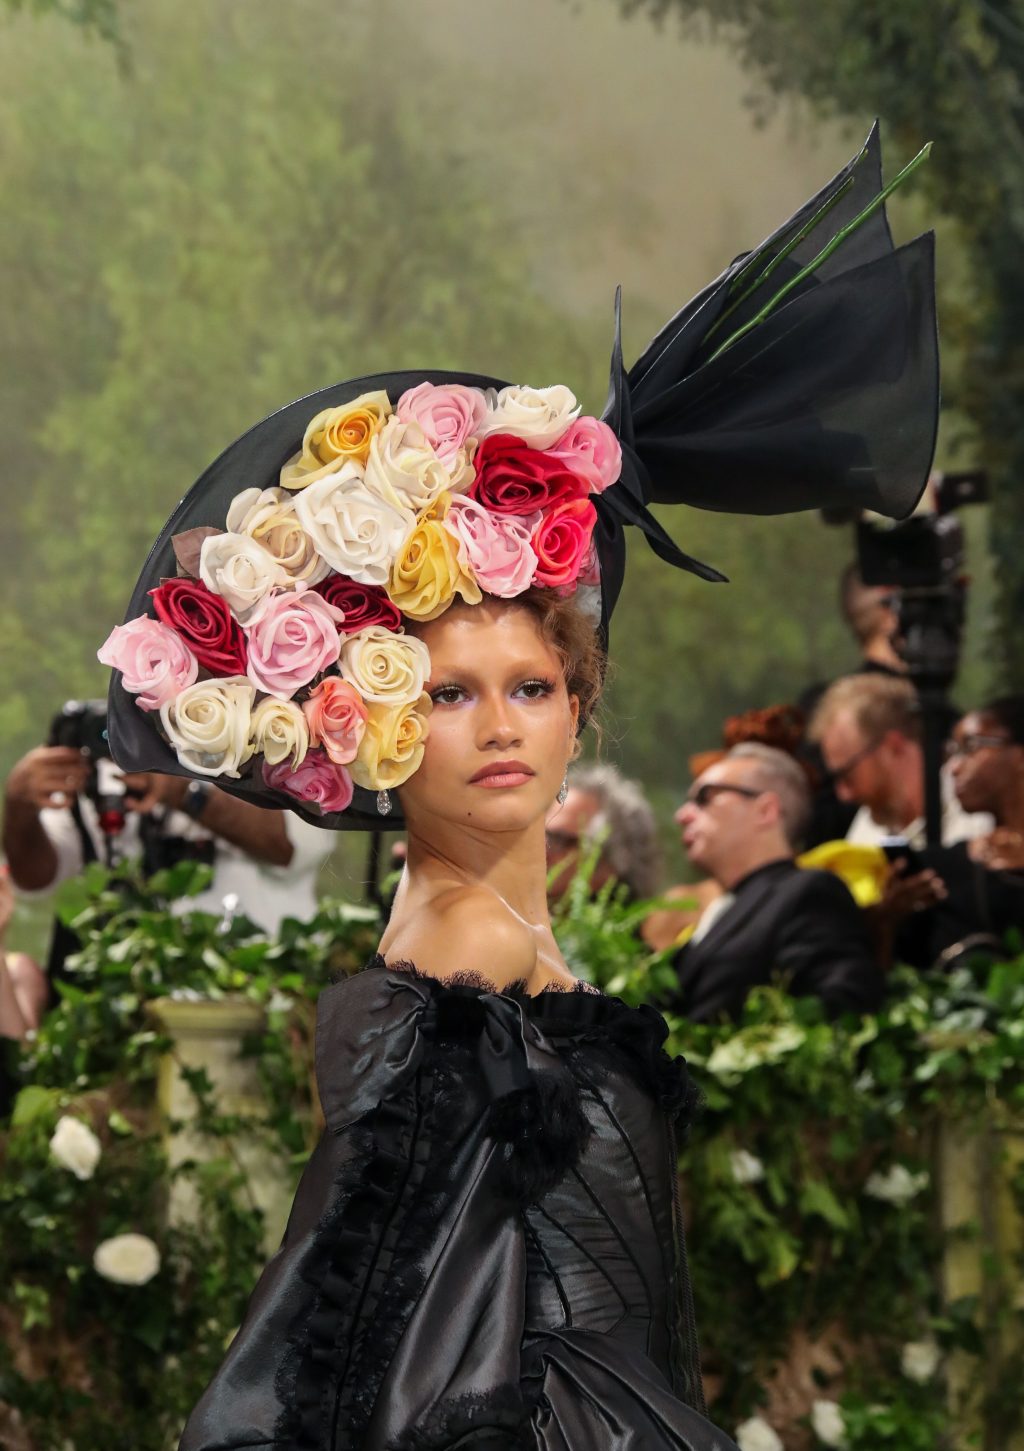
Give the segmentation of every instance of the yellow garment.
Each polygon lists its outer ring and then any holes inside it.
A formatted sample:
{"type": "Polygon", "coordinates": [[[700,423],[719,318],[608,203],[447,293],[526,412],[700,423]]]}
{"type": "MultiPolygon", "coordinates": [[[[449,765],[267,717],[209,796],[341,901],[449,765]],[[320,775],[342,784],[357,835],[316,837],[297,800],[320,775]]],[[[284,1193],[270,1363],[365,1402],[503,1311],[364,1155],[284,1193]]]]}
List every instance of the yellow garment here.
{"type": "Polygon", "coordinates": [[[830,871],[841,878],[861,908],[873,906],[880,900],[888,872],[889,861],[884,851],[879,846],[854,844],[842,839],[822,843],[796,858],[798,867],[830,871]]]}

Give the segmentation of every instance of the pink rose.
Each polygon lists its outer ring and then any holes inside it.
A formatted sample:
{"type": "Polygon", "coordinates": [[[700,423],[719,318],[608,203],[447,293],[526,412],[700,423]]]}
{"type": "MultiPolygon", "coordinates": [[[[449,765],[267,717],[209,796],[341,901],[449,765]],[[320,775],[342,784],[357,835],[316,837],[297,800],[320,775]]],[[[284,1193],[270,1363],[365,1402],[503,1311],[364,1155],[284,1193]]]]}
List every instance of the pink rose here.
{"type": "Polygon", "coordinates": [[[344,765],[354,760],[363,735],[368,714],[367,706],[358,693],[349,683],[335,676],[328,676],[313,688],[302,707],[309,727],[311,739],[323,748],[326,754],[335,764],[344,765]]]}
{"type": "Polygon", "coordinates": [[[333,763],[321,749],[310,749],[299,766],[293,770],[289,759],[272,766],[265,762],[263,768],[263,778],[268,787],[292,796],[299,800],[316,805],[324,812],[340,812],[346,810],[352,800],[354,789],[352,779],[343,766],[333,763]]]}
{"type": "Polygon", "coordinates": [[[345,618],[342,612],[308,587],[297,585],[294,591],[276,594],[270,598],[262,615],[248,629],[248,677],[257,688],[280,699],[288,700],[301,688],[338,659],[340,648],[339,628],[345,618]]]}
{"type": "Polygon", "coordinates": [[[607,424],[591,416],[581,416],[571,423],[566,431],[556,443],[545,451],[548,457],[558,459],[574,472],[587,479],[592,492],[600,492],[617,482],[621,474],[622,454],[619,440],[607,424]]]}
{"type": "Polygon", "coordinates": [[[530,541],[530,529],[526,520],[512,516],[494,515],[473,498],[455,495],[443,524],[458,540],[460,563],[471,570],[483,590],[495,596],[511,598],[523,592],[533,580],[537,565],[537,557],[530,541]]]}
{"type": "Polygon", "coordinates": [[[401,395],[395,412],[400,421],[417,423],[439,459],[449,468],[455,463],[457,453],[480,428],[487,414],[486,398],[480,390],[460,384],[435,385],[425,382],[401,395]]]}
{"type": "Polygon", "coordinates": [[[171,627],[148,616],[142,616],[113,629],[97,653],[100,662],[122,672],[124,688],[137,696],[137,703],[143,710],[155,710],[172,701],[182,690],[196,682],[199,667],[196,657],[171,627]]]}
{"type": "Polygon", "coordinates": [[[587,499],[570,499],[544,511],[533,532],[531,542],[539,560],[534,582],[538,585],[557,588],[575,584],[588,553],[596,518],[594,506],[587,499]]]}

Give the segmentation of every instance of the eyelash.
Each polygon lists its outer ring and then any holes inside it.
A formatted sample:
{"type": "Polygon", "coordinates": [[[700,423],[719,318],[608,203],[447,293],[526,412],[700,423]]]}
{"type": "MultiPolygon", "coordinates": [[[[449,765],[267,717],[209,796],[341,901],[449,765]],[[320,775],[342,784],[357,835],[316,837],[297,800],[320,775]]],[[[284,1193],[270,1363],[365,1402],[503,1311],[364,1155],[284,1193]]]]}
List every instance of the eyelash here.
{"type": "MultiPolygon", "coordinates": [[[[537,693],[526,697],[530,700],[541,699],[551,694],[555,689],[555,684],[553,680],[540,677],[534,677],[523,681],[515,689],[520,691],[528,687],[537,687],[537,693]]],[[[463,692],[464,688],[456,682],[445,682],[435,688],[430,694],[430,698],[435,704],[448,705],[455,705],[457,701],[446,701],[441,698],[446,691],[456,691],[463,692]]]]}

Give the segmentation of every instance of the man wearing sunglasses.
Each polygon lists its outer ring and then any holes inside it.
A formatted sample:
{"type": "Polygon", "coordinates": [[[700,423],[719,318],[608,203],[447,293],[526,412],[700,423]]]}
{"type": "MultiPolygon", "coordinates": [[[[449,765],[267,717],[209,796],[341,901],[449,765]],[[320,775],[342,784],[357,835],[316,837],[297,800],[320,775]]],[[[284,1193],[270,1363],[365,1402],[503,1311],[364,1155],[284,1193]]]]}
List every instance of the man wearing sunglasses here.
{"type": "Polygon", "coordinates": [[[845,884],[833,874],[797,868],[794,858],[810,815],[810,789],[801,767],[785,752],[754,743],[737,746],[698,777],[676,815],[690,862],[717,883],[722,894],[709,905],[675,958],[680,994],[670,1006],[697,1022],[738,1016],[750,988],[778,981],[794,994],[819,996],[829,1014],[872,1011],[880,1005],[884,985],[862,917],[845,884]]]}

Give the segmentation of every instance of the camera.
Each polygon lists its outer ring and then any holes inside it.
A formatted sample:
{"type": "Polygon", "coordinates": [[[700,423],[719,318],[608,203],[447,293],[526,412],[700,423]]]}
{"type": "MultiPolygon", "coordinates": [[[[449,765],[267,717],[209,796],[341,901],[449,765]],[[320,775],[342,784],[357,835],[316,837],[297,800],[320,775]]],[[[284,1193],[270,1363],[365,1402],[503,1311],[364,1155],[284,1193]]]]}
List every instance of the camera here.
{"type": "Polygon", "coordinates": [[[107,700],[70,700],[65,703],[60,712],[51,723],[47,741],[48,746],[62,746],[77,749],[93,763],[100,759],[111,759],[107,734],[107,700]]]}

